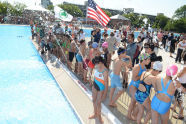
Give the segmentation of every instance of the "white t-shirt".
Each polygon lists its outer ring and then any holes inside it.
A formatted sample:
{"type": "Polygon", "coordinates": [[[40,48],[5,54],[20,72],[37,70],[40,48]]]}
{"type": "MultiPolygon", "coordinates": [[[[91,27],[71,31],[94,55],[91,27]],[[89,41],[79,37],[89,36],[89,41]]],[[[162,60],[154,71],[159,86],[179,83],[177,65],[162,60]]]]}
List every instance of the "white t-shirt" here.
{"type": "Polygon", "coordinates": [[[85,40],[85,33],[80,33],[79,36],[79,42],[81,40],[85,40]]]}
{"type": "MultiPolygon", "coordinates": [[[[186,73],[184,73],[180,78],[179,76],[178,81],[183,84],[186,84],[186,73]]],[[[184,65],[180,71],[180,73],[183,69],[184,67],[184,65]]],[[[186,67],[186,66],[185,65],[185,67],[186,67]]]]}
{"type": "Polygon", "coordinates": [[[186,48],[184,48],[186,45],[186,43],[183,43],[183,41],[180,41],[178,44],[178,48],[184,50],[186,48]]]}

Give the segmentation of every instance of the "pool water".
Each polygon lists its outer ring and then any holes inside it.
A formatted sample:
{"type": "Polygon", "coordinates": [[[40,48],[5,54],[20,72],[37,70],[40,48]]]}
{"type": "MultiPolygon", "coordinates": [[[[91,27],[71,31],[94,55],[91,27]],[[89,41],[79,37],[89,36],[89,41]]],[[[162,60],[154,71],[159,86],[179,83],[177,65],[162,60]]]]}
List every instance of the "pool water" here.
{"type": "Polygon", "coordinates": [[[0,87],[0,124],[79,124],[81,123],[78,117],[70,105],[66,98],[48,69],[42,60],[30,39],[31,34],[30,31],[30,27],[26,26],[20,26],[0,25],[0,87]]]}

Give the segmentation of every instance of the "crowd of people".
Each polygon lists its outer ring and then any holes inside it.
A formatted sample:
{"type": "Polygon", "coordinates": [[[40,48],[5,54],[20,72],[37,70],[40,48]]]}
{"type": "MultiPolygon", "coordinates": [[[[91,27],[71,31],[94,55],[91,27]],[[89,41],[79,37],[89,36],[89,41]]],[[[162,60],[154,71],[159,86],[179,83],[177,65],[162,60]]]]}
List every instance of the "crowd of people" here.
{"type": "Polygon", "coordinates": [[[109,93],[109,107],[117,107],[116,101],[124,92],[128,88],[131,99],[128,111],[127,118],[136,121],[140,124],[144,113],[144,108],[146,109],[146,113],[144,123],[148,123],[151,118],[153,124],[158,124],[158,119],[160,115],[162,124],[168,123],[171,104],[174,94],[177,101],[173,110],[179,104],[181,112],[174,118],[183,119],[183,109],[181,96],[186,90],[186,66],[177,74],[178,68],[176,65],[168,65],[166,68],[165,78],[161,75],[163,67],[162,61],[168,61],[163,59],[162,56],[158,56],[158,49],[164,49],[170,52],[170,57],[172,57],[172,53],[174,53],[177,47],[177,54],[174,62],[181,62],[182,58],[185,64],[186,60],[186,56],[185,52],[186,48],[186,40],[182,35],[176,36],[172,33],[164,32],[160,31],[156,33],[141,31],[136,39],[134,33],[130,30],[122,29],[118,31],[114,30],[109,35],[105,28],[103,34],[99,28],[93,27],[90,40],[87,42],[84,31],[77,26],[71,24],[67,25],[64,23],[57,23],[53,25],[43,25],[40,23],[35,22],[31,20],[30,23],[32,34],[32,39],[35,39],[39,46],[39,50],[43,56],[46,56],[52,63],[52,57],[56,56],[58,61],[66,64],[68,68],[78,76],[85,83],[89,83],[90,87],[92,87],[92,95],[93,99],[94,113],[89,119],[98,118],[101,124],[103,121],[101,115],[101,103],[106,99],[109,93]],[[149,97],[152,86],[156,93],[151,101],[150,97],[149,97]],[[132,80],[129,79],[129,72],[132,72],[132,80]],[[113,59],[113,55],[118,57],[113,59]],[[109,91],[109,86],[110,88],[110,94],[109,91]]]}

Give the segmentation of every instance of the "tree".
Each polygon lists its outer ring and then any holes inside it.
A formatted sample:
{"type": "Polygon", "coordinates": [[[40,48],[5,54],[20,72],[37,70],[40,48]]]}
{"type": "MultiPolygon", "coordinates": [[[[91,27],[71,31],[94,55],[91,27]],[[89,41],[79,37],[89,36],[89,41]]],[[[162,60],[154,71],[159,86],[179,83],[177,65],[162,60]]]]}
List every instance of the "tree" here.
{"type": "Polygon", "coordinates": [[[23,12],[26,7],[26,5],[18,2],[13,4],[15,5],[13,7],[11,4],[10,9],[12,15],[21,16],[23,12]]]}
{"type": "Polygon", "coordinates": [[[186,33],[186,18],[179,18],[181,19],[173,20],[173,19],[169,21],[165,27],[165,30],[170,31],[172,31],[182,33],[186,33]]]}
{"type": "Polygon", "coordinates": [[[173,25],[176,32],[182,33],[186,33],[186,18],[181,18],[179,19],[174,21],[173,25]]]}
{"type": "Polygon", "coordinates": [[[130,14],[126,14],[122,15],[124,16],[130,20],[133,27],[137,27],[138,28],[144,26],[144,24],[145,24],[143,20],[145,19],[143,18],[147,18],[145,16],[141,16],[133,13],[128,13],[130,14]]]}
{"type": "Polygon", "coordinates": [[[54,6],[52,5],[48,5],[47,8],[48,10],[53,11],[54,11],[54,6]]]}
{"type": "Polygon", "coordinates": [[[102,9],[105,13],[106,14],[110,17],[113,15],[107,10],[105,9],[102,9]]]}
{"type": "Polygon", "coordinates": [[[153,23],[153,28],[154,28],[161,29],[159,28],[163,29],[164,29],[164,28],[169,20],[170,19],[162,14],[159,14],[156,18],[154,24],[153,23]]]}
{"type": "Polygon", "coordinates": [[[8,9],[11,5],[7,2],[0,2],[0,14],[5,15],[7,15],[8,11],[8,9]]]}
{"type": "Polygon", "coordinates": [[[25,7],[26,7],[26,5],[21,3],[14,3],[14,5],[9,4],[11,3],[6,2],[2,2],[2,4],[0,1],[0,14],[5,15],[9,14],[18,16],[22,15],[23,12],[25,7]]]}
{"type": "Polygon", "coordinates": [[[83,17],[83,13],[79,7],[75,5],[67,4],[59,4],[61,5],[57,5],[68,13],[75,17],[83,17]]]}
{"type": "Polygon", "coordinates": [[[173,17],[180,18],[186,18],[186,5],[184,5],[182,6],[176,10],[173,17]]]}

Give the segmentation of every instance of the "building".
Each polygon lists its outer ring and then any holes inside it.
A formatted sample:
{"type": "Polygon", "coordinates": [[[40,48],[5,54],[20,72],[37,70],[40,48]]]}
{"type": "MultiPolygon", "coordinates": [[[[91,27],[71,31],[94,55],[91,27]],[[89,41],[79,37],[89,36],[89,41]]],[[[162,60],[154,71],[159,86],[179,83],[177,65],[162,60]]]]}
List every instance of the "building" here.
{"type": "Polygon", "coordinates": [[[49,5],[53,5],[53,3],[49,0],[41,0],[41,6],[45,8],[49,7],[47,6],[49,5]]]}

